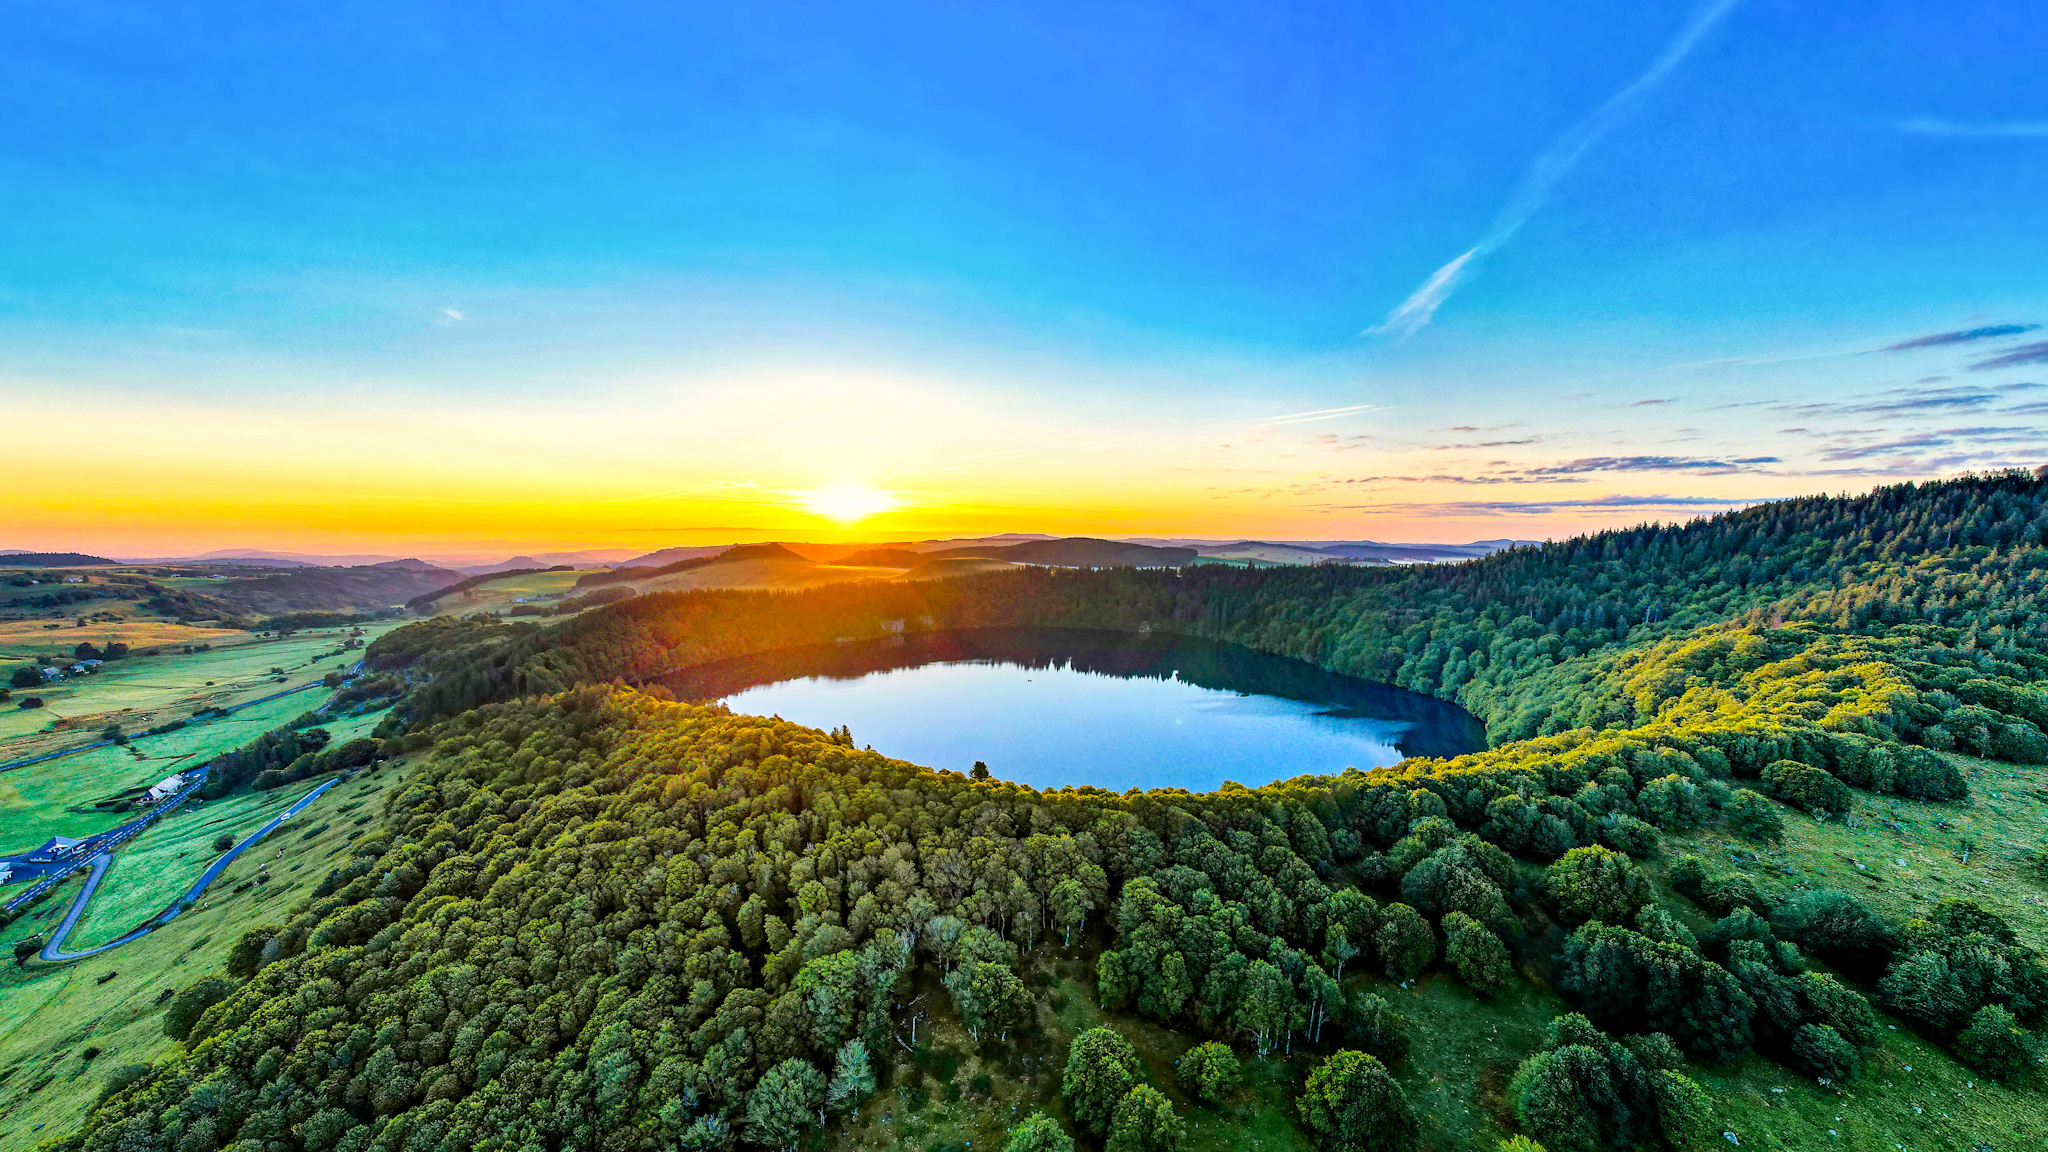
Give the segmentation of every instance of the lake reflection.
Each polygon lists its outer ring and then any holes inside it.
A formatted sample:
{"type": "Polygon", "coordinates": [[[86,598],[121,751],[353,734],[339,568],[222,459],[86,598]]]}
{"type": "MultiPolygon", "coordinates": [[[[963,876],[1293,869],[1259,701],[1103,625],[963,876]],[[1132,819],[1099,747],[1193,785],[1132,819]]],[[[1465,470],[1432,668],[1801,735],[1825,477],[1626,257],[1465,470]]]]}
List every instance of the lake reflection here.
{"type": "Polygon", "coordinates": [[[1208,792],[1229,779],[1252,786],[1290,777],[1388,765],[1412,755],[1452,756],[1485,747],[1480,721],[1452,704],[1233,645],[1176,637],[1055,629],[1008,628],[917,634],[877,641],[791,649],[694,668],[662,680],[682,699],[722,699],[737,712],[775,716],[820,729],[849,724],[857,742],[893,757],[960,772],[983,760],[997,777],[1044,788],[1086,784],[1110,789],[1175,787],[1208,792]]]}

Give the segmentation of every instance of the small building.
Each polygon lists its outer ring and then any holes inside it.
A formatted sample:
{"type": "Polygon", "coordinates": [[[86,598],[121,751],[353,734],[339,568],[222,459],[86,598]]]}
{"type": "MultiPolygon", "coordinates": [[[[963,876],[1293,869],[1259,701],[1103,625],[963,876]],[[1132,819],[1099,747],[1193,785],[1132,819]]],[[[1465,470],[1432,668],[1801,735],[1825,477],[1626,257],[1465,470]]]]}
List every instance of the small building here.
{"type": "Polygon", "coordinates": [[[148,802],[153,803],[159,802],[177,793],[186,781],[183,773],[170,775],[149,788],[147,796],[148,802]]]}
{"type": "Polygon", "coordinates": [[[40,668],[39,670],[44,682],[56,681],[62,679],[64,674],[62,670],[53,666],[40,668]]]}
{"type": "Polygon", "coordinates": [[[70,856],[85,841],[78,839],[59,836],[54,836],[42,846],[28,853],[24,859],[28,863],[45,863],[62,860],[70,856]]]}

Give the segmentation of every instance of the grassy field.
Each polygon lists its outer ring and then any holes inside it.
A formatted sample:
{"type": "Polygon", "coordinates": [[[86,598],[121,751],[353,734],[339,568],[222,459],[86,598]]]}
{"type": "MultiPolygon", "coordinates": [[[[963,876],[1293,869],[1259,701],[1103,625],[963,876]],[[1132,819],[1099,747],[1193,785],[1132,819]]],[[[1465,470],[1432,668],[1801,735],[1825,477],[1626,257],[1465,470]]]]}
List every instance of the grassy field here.
{"type": "MultiPolygon", "coordinates": [[[[75,1125],[92,1103],[108,1074],[123,1064],[154,1062],[177,1047],[162,1034],[160,995],[220,971],[230,944],[248,924],[281,919],[327,871],[330,859],[366,833],[387,792],[407,769],[396,763],[335,789],[233,864],[204,900],[164,929],[100,957],[67,966],[0,967],[0,1152],[26,1149],[75,1125]]],[[[56,920],[78,881],[74,881],[23,924],[11,925],[6,936],[11,941],[56,920]]],[[[302,795],[304,785],[274,794],[302,795]]]]}
{"type": "MultiPolygon", "coordinates": [[[[0,621],[0,660],[21,661],[44,655],[60,658],[68,663],[77,644],[88,641],[102,647],[111,642],[122,642],[136,649],[153,646],[212,644],[216,646],[253,640],[253,634],[232,629],[187,625],[157,617],[127,616],[117,622],[101,620],[79,627],[71,623],[51,620],[22,620],[0,621]]],[[[133,606],[121,601],[108,601],[109,605],[133,606]]]]}
{"type": "Polygon", "coordinates": [[[466,615],[478,612],[510,613],[518,598],[572,593],[577,579],[584,573],[573,571],[536,573],[494,580],[464,592],[445,597],[436,603],[430,615],[466,615]]]}
{"type": "MultiPolygon", "coordinates": [[[[229,833],[238,841],[289,807],[322,781],[316,779],[265,792],[241,791],[198,806],[188,804],[119,849],[110,868],[65,946],[74,951],[115,939],[168,906],[221,854],[212,847],[216,836],[229,833]]],[[[381,713],[340,722],[329,728],[338,743],[368,732],[382,717],[381,713]]],[[[328,798],[302,812],[299,824],[318,825],[328,798]]],[[[272,836],[279,845],[291,827],[287,825],[272,836]]]]}
{"type": "Polygon", "coordinates": [[[990,558],[952,558],[932,561],[915,568],[904,571],[892,578],[902,580],[918,580],[937,579],[988,572],[1011,570],[1022,566],[1006,561],[990,558]]]}
{"type": "MultiPolygon", "coordinates": [[[[93,811],[94,800],[154,781],[236,747],[316,706],[323,697],[318,689],[269,702],[160,736],[136,738],[128,747],[109,746],[0,773],[0,850],[15,851],[38,845],[52,835],[85,836],[119,825],[135,815],[127,811],[93,811]]],[[[328,726],[336,736],[374,726],[375,717],[365,717],[328,726]]]]}
{"type": "Polygon", "coordinates": [[[902,570],[891,568],[833,565],[783,560],[744,559],[725,561],[628,584],[639,592],[724,588],[791,589],[854,581],[892,578],[902,570]]]}
{"type": "MultiPolygon", "coordinates": [[[[63,679],[33,690],[16,690],[17,698],[32,693],[46,701],[42,709],[0,708],[0,761],[20,759],[91,741],[108,723],[117,723],[131,733],[190,715],[200,708],[227,707],[320,680],[326,673],[347,668],[360,658],[361,650],[337,652],[347,635],[347,629],[326,629],[275,641],[240,631],[198,630],[211,651],[190,653],[172,651],[108,662],[90,676],[63,679]]],[[[398,624],[386,622],[363,627],[366,644],[398,624]]]]}

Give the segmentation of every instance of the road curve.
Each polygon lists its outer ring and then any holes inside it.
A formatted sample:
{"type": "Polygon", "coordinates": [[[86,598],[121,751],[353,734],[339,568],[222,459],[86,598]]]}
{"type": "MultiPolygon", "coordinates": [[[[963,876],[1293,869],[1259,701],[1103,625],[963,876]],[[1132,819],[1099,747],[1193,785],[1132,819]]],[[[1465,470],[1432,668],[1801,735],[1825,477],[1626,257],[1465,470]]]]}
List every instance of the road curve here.
{"type": "Polygon", "coordinates": [[[62,952],[62,944],[80,916],[113,858],[104,851],[93,859],[91,875],[56,931],[38,954],[38,959],[54,963],[71,962],[97,955],[144,936],[170,922],[203,894],[241,853],[261,840],[341,781],[339,777],[321,784],[282,813],[236,845],[207,868],[190,888],[144,925],[113,941],[77,952],[62,952]]]}

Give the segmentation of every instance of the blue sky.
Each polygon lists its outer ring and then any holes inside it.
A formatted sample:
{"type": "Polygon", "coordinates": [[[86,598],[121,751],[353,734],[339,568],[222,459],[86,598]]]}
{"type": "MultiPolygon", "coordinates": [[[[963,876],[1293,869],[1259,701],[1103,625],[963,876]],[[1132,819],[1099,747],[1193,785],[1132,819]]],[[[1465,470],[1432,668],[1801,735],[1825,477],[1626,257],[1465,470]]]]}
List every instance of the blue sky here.
{"type": "MultiPolygon", "coordinates": [[[[614,543],[573,507],[684,490],[786,492],[853,482],[895,492],[904,526],[1323,536],[1531,536],[1744,500],[2034,459],[2048,444],[2024,386],[2048,375],[2023,352],[2048,316],[2048,27],[2021,3],[1814,5],[1722,0],[1703,4],[982,4],[16,5],[0,95],[0,398],[53,426],[38,451],[66,460],[91,438],[55,427],[84,403],[104,440],[147,460],[154,427],[189,428],[187,444],[318,498],[296,468],[347,466],[341,446],[280,457],[245,447],[279,437],[338,440],[444,454],[413,482],[474,478],[453,506],[487,502],[516,473],[528,506],[561,503],[535,540],[614,543]],[[1478,244],[1486,248],[1420,324],[1388,321],[1439,270],[1478,244]],[[1934,333],[2011,329],[1892,353],[1873,351],[1934,333]],[[853,422],[868,445],[825,448],[853,422]]],[[[643,518],[679,532],[774,516],[773,503],[728,510],[695,498],[643,518]]],[[[28,500],[30,536],[60,534],[81,493],[58,484],[28,500]]],[[[156,513],[95,528],[125,541],[183,539],[156,513]]],[[[233,526],[275,535],[289,518],[233,526]]]]}

